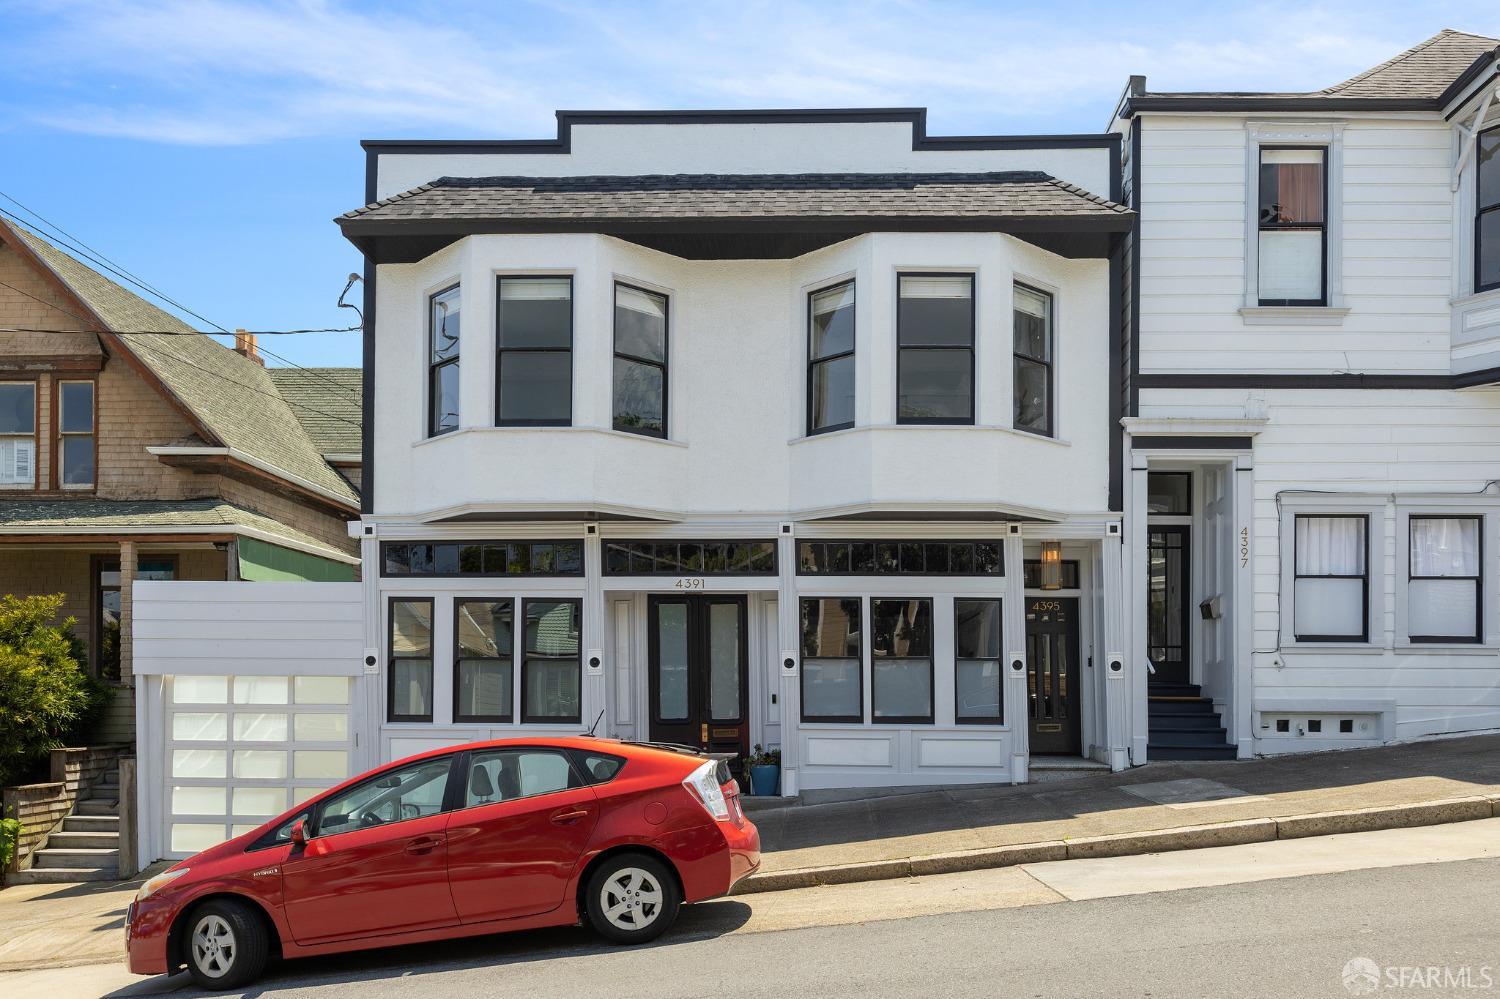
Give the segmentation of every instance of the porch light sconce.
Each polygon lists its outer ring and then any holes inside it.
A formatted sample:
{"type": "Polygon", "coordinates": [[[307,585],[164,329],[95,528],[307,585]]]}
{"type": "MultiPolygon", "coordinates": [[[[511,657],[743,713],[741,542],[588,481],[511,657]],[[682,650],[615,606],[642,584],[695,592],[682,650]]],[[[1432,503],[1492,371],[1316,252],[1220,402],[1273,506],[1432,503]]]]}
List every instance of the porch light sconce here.
{"type": "Polygon", "coordinates": [[[1058,590],[1062,588],[1062,552],[1061,543],[1057,541],[1043,541],[1041,545],[1040,574],[1040,589],[1045,590],[1058,590]]]}

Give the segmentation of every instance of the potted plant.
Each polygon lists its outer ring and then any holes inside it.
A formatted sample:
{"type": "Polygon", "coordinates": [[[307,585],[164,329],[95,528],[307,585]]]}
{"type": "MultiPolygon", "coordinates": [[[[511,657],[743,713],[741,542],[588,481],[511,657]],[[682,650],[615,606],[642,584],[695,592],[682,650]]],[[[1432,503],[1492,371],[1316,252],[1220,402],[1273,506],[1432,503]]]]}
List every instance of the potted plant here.
{"type": "Polygon", "coordinates": [[[781,752],[779,748],[764,749],[760,744],[756,744],[746,763],[749,774],[752,791],[755,796],[773,796],[777,795],[781,760],[781,752]]]}

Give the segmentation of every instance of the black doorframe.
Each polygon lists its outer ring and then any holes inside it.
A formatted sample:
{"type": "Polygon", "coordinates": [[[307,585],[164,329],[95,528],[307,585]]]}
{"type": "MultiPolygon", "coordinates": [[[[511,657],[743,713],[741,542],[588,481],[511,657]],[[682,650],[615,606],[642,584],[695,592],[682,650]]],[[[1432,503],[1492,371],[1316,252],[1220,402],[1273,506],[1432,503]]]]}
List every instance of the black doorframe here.
{"type": "Polygon", "coordinates": [[[1029,749],[1032,755],[1058,754],[1077,755],[1082,751],[1081,728],[1079,599],[1073,597],[1028,596],[1025,602],[1028,699],[1029,749]],[[1052,668],[1045,677],[1039,673],[1042,658],[1039,653],[1044,642],[1050,646],[1052,668]],[[1062,696],[1056,694],[1060,686],[1063,690],[1062,696]]]}
{"type": "MultiPolygon", "coordinates": [[[[1147,639],[1148,655],[1156,671],[1149,678],[1149,683],[1187,684],[1191,682],[1192,634],[1191,630],[1192,530],[1189,524],[1155,524],[1147,522],[1147,639]],[[1168,644],[1166,635],[1158,633],[1165,625],[1167,619],[1160,619],[1151,610],[1151,588],[1156,565],[1160,557],[1162,566],[1170,566],[1167,551],[1178,551],[1177,569],[1179,574],[1176,589],[1179,607],[1167,607],[1166,613],[1178,622],[1180,642],[1168,644]],[[1164,542],[1167,535],[1178,539],[1175,547],[1164,542]]],[[[1169,595],[1174,591],[1168,583],[1165,591],[1169,595]]]]}
{"type": "Polygon", "coordinates": [[[748,600],[745,594],[653,594],[648,597],[648,726],[650,740],[697,747],[711,752],[736,753],[743,759],[749,752],[749,705],[748,600]],[[737,719],[716,719],[711,716],[710,695],[710,606],[731,605],[738,609],[739,683],[739,710],[737,719]],[[660,631],[659,610],[663,605],[684,605],[687,617],[688,700],[687,719],[663,721],[660,716],[660,631]]]}

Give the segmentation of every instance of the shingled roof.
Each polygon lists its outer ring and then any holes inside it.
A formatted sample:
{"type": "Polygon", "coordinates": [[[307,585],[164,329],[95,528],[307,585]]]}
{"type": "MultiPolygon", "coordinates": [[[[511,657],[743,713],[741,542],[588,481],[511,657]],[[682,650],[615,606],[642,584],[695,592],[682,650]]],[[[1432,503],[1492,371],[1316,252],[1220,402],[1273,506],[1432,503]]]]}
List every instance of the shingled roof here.
{"type": "Polygon", "coordinates": [[[338,367],[301,368],[276,367],[266,369],[272,380],[322,454],[360,454],[362,445],[361,425],[362,415],[362,370],[358,368],[338,367]]]}
{"type": "Polygon", "coordinates": [[[878,219],[964,218],[1030,220],[1108,220],[1128,229],[1130,210],[1044,173],[1028,171],[982,173],[934,173],[600,176],[443,178],[349,212],[336,220],[349,232],[377,222],[461,220],[500,221],[878,219]]]}
{"type": "Polygon", "coordinates": [[[119,334],[118,339],[214,439],[205,443],[225,446],[306,483],[346,505],[357,508],[360,500],[350,484],[323,459],[321,452],[276,386],[267,370],[102,275],[32,231],[0,221],[6,233],[13,234],[102,322],[105,330],[119,334]]]}

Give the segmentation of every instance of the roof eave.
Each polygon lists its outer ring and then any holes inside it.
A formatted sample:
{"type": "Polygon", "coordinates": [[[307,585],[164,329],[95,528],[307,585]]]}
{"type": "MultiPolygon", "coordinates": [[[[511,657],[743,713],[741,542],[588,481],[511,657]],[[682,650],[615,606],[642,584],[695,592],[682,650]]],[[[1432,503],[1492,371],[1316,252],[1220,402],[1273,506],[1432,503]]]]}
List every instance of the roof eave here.
{"type": "Polygon", "coordinates": [[[1230,112],[1263,111],[1292,112],[1361,111],[1439,111],[1443,105],[1437,100],[1422,98],[1359,98],[1319,96],[1225,95],[1183,95],[1145,95],[1129,97],[1121,111],[1121,117],[1128,119],[1141,112],[1230,112]]]}

